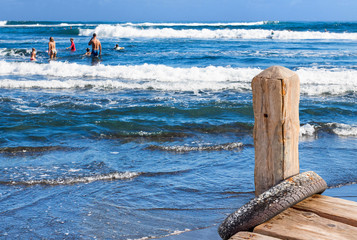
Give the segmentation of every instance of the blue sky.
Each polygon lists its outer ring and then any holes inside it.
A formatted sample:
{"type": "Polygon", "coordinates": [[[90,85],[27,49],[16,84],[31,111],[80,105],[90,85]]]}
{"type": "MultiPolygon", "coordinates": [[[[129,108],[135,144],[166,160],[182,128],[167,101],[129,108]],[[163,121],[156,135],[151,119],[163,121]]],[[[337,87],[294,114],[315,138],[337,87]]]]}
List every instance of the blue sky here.
{"type": "Polygon", "coordinates": [[[2,8],[0,20],[33,20],[74,21],[189,21],[253,21],[268,20],[291,21],[357,21],[357,0],[0,0],[2,8]]]}

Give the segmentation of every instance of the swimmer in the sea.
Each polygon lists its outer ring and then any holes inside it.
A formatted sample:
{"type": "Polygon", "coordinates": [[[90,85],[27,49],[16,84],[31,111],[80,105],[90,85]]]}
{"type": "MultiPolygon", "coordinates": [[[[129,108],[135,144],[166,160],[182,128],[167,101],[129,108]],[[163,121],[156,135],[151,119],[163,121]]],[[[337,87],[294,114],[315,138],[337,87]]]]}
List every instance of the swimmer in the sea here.
{"type": "Polygon", "coordinates": [[[87,44],[92,46],[92,54],[91,52],[92,57],[98,57],[100,54],[101,56],[102,48],[100,41],[96,38],[96,33],[94,33],[93,36],[89,42],[89,43],[87,44]]]}
{"type": "Polygon", "coordinates": [[[86,48],[86,53],[83,55],[88,56],[92,55],[91,54],[90,49],[88,48],[86,48]]]}
{"type": "Polygon", "coordinates": [[[48,44],[48,54],[50,55],[50,59],[56,58],[57,55],[56,44],[53,38],[54,37],[50,37],[50,40],[48,44]]]}
{"type": "Polygon", "coordinates": [[[120,50],[121,49],[117,43],[116,46],[115,45],[114,50],[120,50]]]}
{"type": "Polygon", "coordinates": [[[32,48],[31,56],[30,60],[32,61],[36,61],[37,60],[36,57],[36,49],[34,48],[32,48]]]}
{"type": "Polygon", "coordinates": [[[74,43],[74,39],[72,38],[70,38],[71,46],[66,48],[67,49],[69,49],[70,47],[71,51],[76,51],[75,44],[74,43]]]}

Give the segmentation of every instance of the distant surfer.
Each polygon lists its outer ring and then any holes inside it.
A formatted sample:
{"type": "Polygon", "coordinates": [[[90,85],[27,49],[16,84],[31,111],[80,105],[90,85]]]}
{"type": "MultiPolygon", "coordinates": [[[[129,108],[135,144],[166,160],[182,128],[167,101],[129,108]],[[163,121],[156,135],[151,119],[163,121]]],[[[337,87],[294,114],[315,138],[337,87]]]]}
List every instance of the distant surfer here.
{"type": "Polygon", "coordinates": [[[100,54],[101,56],[102,48],[100,41],[96,38],[96,33],[93,33],[93,36],[89,42],[89,43],[87,44],[92,46],[92,54],[91,52],[92,57],[98,57],[100,54]]]}
{"type": "Polygon", "coordinates": [[[50,59],[56,58],[57,55],[56,44],[53,37],[50,37],[50,40],[48,44],[48,54],[50,55],[50,59]]]}
{"type": "Polygon", "coordinates": [[[70,47],[71,51],[76,51],[75,44],[74,43],[74,39],[72,38],[70,38],[71,46],[66,48],[67,49],[69,49],[70,47]]]}
{"type": "Polygon", "coordinates": [[[32,48],[31,56],[30,60],[33,61],[37,61],[36,56],[36,49],[34,48],[32,48]]]}

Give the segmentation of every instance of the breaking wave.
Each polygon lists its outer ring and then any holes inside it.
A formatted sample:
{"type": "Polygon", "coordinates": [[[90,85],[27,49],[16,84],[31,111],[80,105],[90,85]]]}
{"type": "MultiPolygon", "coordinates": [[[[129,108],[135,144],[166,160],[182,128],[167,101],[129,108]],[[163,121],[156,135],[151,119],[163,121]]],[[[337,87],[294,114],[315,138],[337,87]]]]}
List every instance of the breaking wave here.
{"type": "Polygon", "coordinates": [[[320,132],[324,132],[344,137],[352,137],[357,136],[357,125],[351,125],[340,123],[307,123],[309,124],[305,124],[300,127],[300,137],[307,136],[315,136],[320,132]]]}
{"type": "MultiPolygon", "coordinates": [[[[144,27],[187,27],[216,27],[239,26],[250,26],[272,24],[276,24],[280,21],[258,21],[256,22],[224,22],[210,23],[198,22],[194,23],[184,22],[171,23],[169,22],[165,23],[161,22],[148,22],[134,23],[130,22],[124,23],[119,23],[115,25],[121,26],[144,27]]],[[[95,27],[99,25],[110,26],[113,24],[88,23],[58,22],[49,23],[47,22],[30,22],[4,21],[0,21],[0,27],[18,28],[37,27],[41,28],[44,27],[95,27]]]]}
{"type": "Polygon", "coordinates": [[[95,32],[103,38],[179,38],[202,39],[268,39],[291,40],[301,40],[305,39],[326,40],[332,39],[357,40],[357,33],[336,33],[330,32],[308,31],[275,30],[257,29],[210,29],[206,28],[200,29],[176,29],[168,27],[162,28],[155,28],[151,27],[147,28],[143,28],[137,25],[127,26],[120,24],[115,25],[101,24],[94,29],[80,29],[79,34],[81,36],[90,36],[95,32]]]}
{"type": "MultiPolygon", "coordinates": [[[[148,89],[172,91],[217,91],[229,89],[241,91],[251,91],[251,79],[259,73],[263,70],[259,68],[239,68],[215,66],[183,68],[163,65],[148,64],[138,65],[119,65],[113,66],[100,64],[96,66],[80,65],[81,64],[62,62],[52,62],[48,64],[41,64],[26,62],[10,62],[0,61],[0,76],[2,75],[0,82],[0,88],[30,88],[53,89],[116,89],[148,89]],[[13,75],[18,75],[20,80],[14,80],[13,75]],[[33,79],[33,76],[41,80],[27,80],[26,78],[33,79]],[[7,74],[12,78],[6,78],[7,74]]],[[[295,71],[299,75],[301,83],[301,93],[308,95],[326,95],[324,94],[336,95],[357,92],[357,70],[340,68],[332,69],[310,68],[301,68],[295,71]]]]}
{"type": "Polygon", "coordinates": [[[274,23],[279,23],[279,21],[259,21],[255,22],[233,22],[223,23],[225,22],[217,23],[205,23],[201,22],[193,23],[154,23],[150,22],[138,23],[127,23],[121,24],[119,25],[128,26],[169,26],[183,26],[194,27],[211,26],[215,27],[224,26],[247,26],[262,25],[274,23]]]}

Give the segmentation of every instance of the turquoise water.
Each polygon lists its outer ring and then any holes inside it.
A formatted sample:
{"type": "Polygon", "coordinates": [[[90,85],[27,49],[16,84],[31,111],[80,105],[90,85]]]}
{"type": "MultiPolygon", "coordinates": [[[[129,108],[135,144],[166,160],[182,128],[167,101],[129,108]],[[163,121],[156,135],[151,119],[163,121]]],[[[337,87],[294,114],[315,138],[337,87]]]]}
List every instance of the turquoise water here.
{"type": "Polygon", "coordinates": [[[176,233],[216,226],[230,213],[253,197],[254,146],[252,136],[254,121],[250,83],[253,77],[271,65],[282,65],[296,72],[301,81],[300,119],[301,123],[299,152],[301,171],[314,170],[323,177],[331,188],[355,183],[357,179],[356,163],[357,135],[356,115],[357,81],[357,22],[274,22],[210,23],[120,23],[54,22],[0,22],[0,236],[7,239],[143,239],[164,237],[176,233]],[[103,47],[103,55],[98,60],[83,56],[93,31],[97,33],[103,47]],[[55,38],[59,58],[50,62],[46,50],[50,35],[55,38]],[[74,52],[64,49],[70,46],[69,38],[73,38],[78,51],[74,52]],[[37,49],[37,62],[29,61],[32,47],[37,49]],[[112,50],[116,43],[125,48],[120,51],[112,50]]]}

